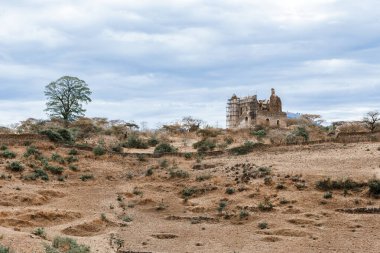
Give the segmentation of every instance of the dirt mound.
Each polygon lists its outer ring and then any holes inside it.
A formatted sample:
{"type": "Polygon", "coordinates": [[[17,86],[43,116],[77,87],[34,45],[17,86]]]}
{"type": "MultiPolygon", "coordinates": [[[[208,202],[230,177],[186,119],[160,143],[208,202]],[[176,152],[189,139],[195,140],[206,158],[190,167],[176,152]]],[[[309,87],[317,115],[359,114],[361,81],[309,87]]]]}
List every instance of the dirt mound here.
{"type": "Polygon", "coordinates": [[[40,195],[41,194],[27,193],[20,192],[18,193],[4,193],[0,194],[0,206],[27,206],[38,205],[42,205],[48,202],[50,198],[40,195]]]}
{"type": "Polygon", "coordinates": [[[111,222],[105,221],[98,219],[90,222],[86,222],[79,225],[67,227],[67,228],[61,231],[62,233],[66,235],[75,236],[88,237],[97,235],[102,234],[106,231],[107,227],[112,227],[116,225],[111,222]]]}
{"type": "Polygon", "coordinates": [[[81,214],[77,212],[59,211],[47,211],[25,210],[27,211],[9,212],[2,212],[0,216],[0,226],[7,227],[37,227],[54,225],[63,224],[72,221],[76,219],[81,218],[81,214]]]}

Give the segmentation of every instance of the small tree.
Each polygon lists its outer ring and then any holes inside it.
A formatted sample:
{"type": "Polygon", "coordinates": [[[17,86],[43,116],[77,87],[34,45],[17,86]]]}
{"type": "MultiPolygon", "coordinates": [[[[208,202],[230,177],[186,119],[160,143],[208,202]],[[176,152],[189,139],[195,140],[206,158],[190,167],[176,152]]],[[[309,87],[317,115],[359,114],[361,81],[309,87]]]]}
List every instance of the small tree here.
{"type": "Polygon", "coordinates": [[[374,132],[377,126],[380,121],[380,113],[377,111],[370,111],[372,112],[368,112],[363,119],[363,121],[368,129],[372,132],[374,132]]]}
{"type": "Polygon", "coordinates": [[[90,96],[91,92],[87,85],[84,81],[75,77],[65,76],[58,79],[58,80],[47,85],[45,89],[45,95],[48,99],[46,111],[48,112],[49,116],[53,118],[56,117],[61,118],[67,123],[74,120],[80,116],[84,116],[85,109],[83,108],[82,103],[86,103],[91,102],[90,96]]]}
{"type": "Polygon", "coordinates": [[[201,119],[197,119],[190,116],[187,116],[182,119],[182,125],[186,131],[190,132],[194,132],[198,130],[203,122],[201,119]]]}

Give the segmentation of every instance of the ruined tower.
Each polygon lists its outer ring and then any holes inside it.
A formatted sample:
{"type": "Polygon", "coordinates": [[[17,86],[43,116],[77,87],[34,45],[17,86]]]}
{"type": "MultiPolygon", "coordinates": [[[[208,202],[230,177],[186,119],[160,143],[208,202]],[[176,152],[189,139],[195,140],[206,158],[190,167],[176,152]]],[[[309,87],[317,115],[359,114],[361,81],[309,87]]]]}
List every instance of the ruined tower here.
{"type": "Polygon", "coordinates": [[[256,125],[261,125],[273,127],[286,127],[286,114],[282,110],[282,103],[280,97],[276,96],[275,89],[271,88],[271,95],[268,101],[267,99],[262,100],[258,100],[256,95],[242,98],[237,97],[235,94],[228,100],[227,107],[227,128],[231,129],[246,128],[252,127],[256,125]]]}

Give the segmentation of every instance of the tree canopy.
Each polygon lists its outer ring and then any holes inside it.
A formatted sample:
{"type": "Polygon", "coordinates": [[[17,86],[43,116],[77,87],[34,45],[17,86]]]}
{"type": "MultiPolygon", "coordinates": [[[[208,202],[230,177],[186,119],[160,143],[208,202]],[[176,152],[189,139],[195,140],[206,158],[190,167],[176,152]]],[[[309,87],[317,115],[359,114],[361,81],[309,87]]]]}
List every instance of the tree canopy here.
{"type": "Polygon", "coordinates": [[[47,107],[46,110],[51,118],[61,118],[67,122],[72,121],[76,119],[81,116],[84,116],[85,111],[86,111],[83,107],[83,103],[91,102],[90,96],[92,93],[89,88],[86,82],[76,77],[67,76],[63,76],[57,80],[47,85],[45,89],[45,95],[48,100],[46,104],[47,107]]]}

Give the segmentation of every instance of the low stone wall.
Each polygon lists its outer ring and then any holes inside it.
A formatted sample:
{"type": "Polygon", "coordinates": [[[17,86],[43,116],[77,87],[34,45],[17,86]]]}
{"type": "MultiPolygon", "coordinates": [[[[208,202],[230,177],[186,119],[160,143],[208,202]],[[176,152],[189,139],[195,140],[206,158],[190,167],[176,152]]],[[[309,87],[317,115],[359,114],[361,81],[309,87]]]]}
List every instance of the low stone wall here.
{"type": "Polygon", "coordinates": [[[0,134],[0,145],[21,145],[25,143],[26,142],[47,141],[49,141],[49,140],[46,136],[42,135],[34,134],[0,134]]]}
{"type": "Polygon", "coordinates": [[[359,132],[355,133],[340,133],[336,136],[335,140],[336,142],[345,143],[365,142],[373,142],[380,141],[380,132],[371,133],[365,132],[359,132]]]}

